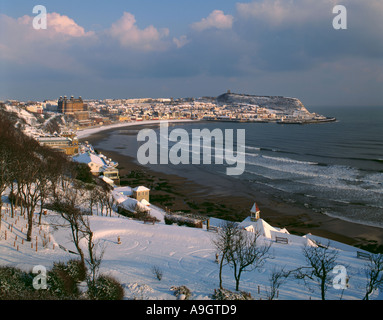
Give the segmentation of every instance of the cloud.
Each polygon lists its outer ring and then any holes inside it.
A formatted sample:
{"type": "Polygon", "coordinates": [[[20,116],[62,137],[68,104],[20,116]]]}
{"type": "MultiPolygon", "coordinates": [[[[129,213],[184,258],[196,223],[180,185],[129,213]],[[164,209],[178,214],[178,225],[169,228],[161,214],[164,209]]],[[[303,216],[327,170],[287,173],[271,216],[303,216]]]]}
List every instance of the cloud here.
{"type": "Polygon", "coordinates": [[[52,28],[54,32],[60,34],[64,34],[73,37],[79,37],[90,36],[94,34],[93,32],[85,32],[84,28],[80,26],[72,19],[67,16],[64,16],[54,12],[47,14],[47,30],[52,28]]]}
{"type": "Polygon", "coordinates": [[[109,35],[119,41],[120,45],[124,47],[138,50],[147,51],[163,50],[167,47],[166,43],[161,40],[168,37],[169,33],[169,29],[166,28],[158,29],[151,25],[143,29],[139,29],[136,24],[136,20],[134,15],[128,12],[124,12],[123,16],[116,22],[112,24],[111,28],[108,31],[109,35]]]}
{"type": "Polygon", "coordinates": [[[194,30],[198,31],[202,31],[204,30],[213,28],[225,30],[223,29],[231,29],[233,24],[234,18],[232,15],[225,15],[223,11],[219,10],[214,10],[207,18],[203,18],[201,21],[193,23],[191,26],[194,30]]]}
{"type": "Polygon", "coordinates": [[[347,8],[347,16],[348,26],[347,30],[335,30],[331,24],[335,16],[332,11],[337,2],[333,0],[316,1],[312,0],[264,0],[245,3],[236,3],[238,17],[236,25],[236,31],[240,37],[256,44],[256,50],[250,60],[252,64],[263,70],[278,71],[287,71],[312,68],[323,62],[330,62],[349,57],[357,57],[361,59],[379,58],[383,56],[383,45],[381,31],[383,27],[383,21],[379,12],[383,12],[383,2],[378,0],[372,0],[368,3],[355,0],[345,0],[341,3],[347,8]]]}
{"type": "Polygon", "coordinates": [[[34,30],[32,26],[33,16],[14,18],[0,14],[0,71],[7,86],[15,92],[34,89],[44,93],[52,90],[58,94],[70,85],[80,91],[87,87],[96,94],[126,96],[128,84],[133,85],[132,97],[141,91],[148,96],[163,86],[175,91],[170,95],[186,94],[190,90],[212,94],[231,88],[250,93],[302,95],[320,100],[318,91],[334,97],[341,83],[353,92],[353,97],[359,96],[358,90],[367,92],[377,101],[377,86],[381,84],[382,77],[379,72],[383,55],[383,43],[382,39],[383,21],[380,14],[383,10],[383,2],[379,0],[369,0],[368,4],[358,0],[342,0],[348,12],[348,29],[341,31],[332,29],[334,0],[257,0],[246,2],[242,0],[229,15],[220,10],[211,11],[207,17],[187,26],[187,32],[159,28],[156,24],[141,26],[132,13],[126,12],[107,26],[93,31],[85,29],[80,22],[59,13],[48,13],[48,30],[34,30]],[[349,80],[353,77],[358,78],[358,82],[349,80]],[[311,90],[307,83],[313,84],[311,90]],[[334,88],[330,88],[330,81],[334,88]]]}
{"type": "Polygon", "coordinates": [[[38,30],[33,29],[33,20],[35,17],[26,15],[19,18],[13,21],[13,28],[16,24],[20,26],[25,26],[24,31],[29,31],[31,36],[34,34],[35,39],[37,37],[54,38],[58,36],[64,36],[68,39],[70,38],[87,37],[95,35],[93,31],[85,32],[85,29],[79,25],[72,19],[67,16],[54,12],[50,13],[47,13],[47,28],[38,30]]]}
{"type": "Polygon", "coordinates": [[[183,35],[178,38],[174,37],[173,39],[173,43],[175,44],[177,48],[181,48],[190,42],[190,38],[189,40],[186,35],[183,35]]]}
{"type": "MultiPolygon", "coordinates": [[[[47,29],[33,29],[33,18],[35,17],[26,15],[18,18],[14,18],[4,15],[0,15],[0,30],[4,30],[3,35],[0,39],[0,59],[4,62],[14,63],[25,66],[30,65],[37,65],[43,68],[52,68],[52,70],[64,70],[70,66],[74,66],[75,60],[72,54],[72,48],[79,45],[84,46],[95,40],[95,33],[91,31],[87,32],[71,18],[57,13],[47,13],[47,29]]],[[[81,69],[81,64],[76,66],[81,69]]]]}
{"type": "Polygon", "coordinates": [[[323,17],[329,14],[334,5],[334,0],[324,0],[320,1],[310,0],[265,0],[263,1],[253,1],[249,3],[238,3],[236,5],[239,16],[244,19],[256,19],[270,26],[276,27],[281,26],[285,26],[290,24],[299,25],[310,23],[323,19],[323,17]],[[327,10],[323,10],[323,8],[327,8],[327,10]]]}

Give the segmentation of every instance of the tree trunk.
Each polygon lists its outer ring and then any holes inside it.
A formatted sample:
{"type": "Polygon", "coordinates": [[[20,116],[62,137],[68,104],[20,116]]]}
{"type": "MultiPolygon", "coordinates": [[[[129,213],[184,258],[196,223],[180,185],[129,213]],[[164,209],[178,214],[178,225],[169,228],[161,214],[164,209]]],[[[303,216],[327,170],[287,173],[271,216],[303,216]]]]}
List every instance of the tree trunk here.
{"type": "Polygon", "coordinates": [[[225,257],[225,253],[223,253],[222,256],[220,263],[219,272],[219,285],[220,289],[223,289],[222,282],[222,274],[223,264],[225,257]]]}
{"type": "Polygon", "coordinates": [[[325,300],[325,279],[322,279],[321,284],[321,296],[322,300],[325,300]]]}
{"type": "Polygon", "coordinates": [[[241,269],[238,274],[238,275],[235,276],[236,284],[236,291],[239,291],[239,286],[241,273],[241,269]]]}
{"type": "Polygon", "coordinates": [[[27,209],[28,225],[27,233],[27,237],[26,241],[29,241],[29,243],[32,239],[32,234],[33,222],[33,218],[34,208],[30,208],[32,209],[27,209]]]}

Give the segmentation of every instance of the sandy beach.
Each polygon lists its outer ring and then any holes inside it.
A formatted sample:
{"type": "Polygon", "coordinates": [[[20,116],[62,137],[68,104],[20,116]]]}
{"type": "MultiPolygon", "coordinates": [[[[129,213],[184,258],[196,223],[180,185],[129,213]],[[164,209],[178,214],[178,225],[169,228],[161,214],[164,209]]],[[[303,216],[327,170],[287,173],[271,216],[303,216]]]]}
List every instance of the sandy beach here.
{"type": "MultiPolygon", "coordinates": [[[[121,154],[116,151],[110,151],[102,149],[102,141],[113,128],[104,127],[101,131],[96,129],[85,131],[79,135],[80,141],[89,141],[92,145],[99,144],[96,149],[119,163],[121,185],[137,186],[144,185],[150,189],[150,202],[156,205],[173,212],[180,211],[187,212],[235,221],[241,221],[249,215],[252,206],[255,200],[261,211],[261,217],[273,226],[286,228],[291,234],[304,235],[309,233],[352,245],[373,252],[383,252],[383,232],[381,228],[367,226],[346,221],[315,212],[303,206],[281,202],[266,193],[257,193],[245,192],[246,188],[241,181],[234,181],[222,175],[209,177],[204,176],[203,184],[197,183],[198,179],[190,179],[153,170],[136,162],[134,158],[121,154]]],[[[145,125],[144,123],[136,124],[129,123],[130,128],[135,129],[135,125],[145,125]]]]}

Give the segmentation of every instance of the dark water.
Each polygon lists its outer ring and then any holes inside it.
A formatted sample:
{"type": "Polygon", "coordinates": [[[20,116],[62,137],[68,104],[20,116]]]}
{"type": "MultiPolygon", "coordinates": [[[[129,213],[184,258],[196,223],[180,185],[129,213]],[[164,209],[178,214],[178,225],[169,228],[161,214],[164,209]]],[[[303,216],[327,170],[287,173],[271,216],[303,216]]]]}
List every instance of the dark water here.
{"type": "MultiPolygon", "coordinates": [[[[354,222],[383,227],[383,107],[334,107],[311,108],[309,111],[335,117],[339,120],[333,123],[302,125],[281,125],[273,123],[258,123],[260,124],[210,122],[175,124],[169,124],[169,131],[177,127],[185,129],[191,135],[192,129],[199,128],[216,129],[246,129],[245,156],[246,165],[243,175],[227,177],[228,181],[232,179],[241,179],[246,187],[242,190],[232,190],[233,194],[247,191],[246,188],[265,191],[282,201],[292,204],[303,205],[311,210],[354,222]]],[[[189,178],[197,177],[203,180],[204,174],[211,179],[212,175],[225,175],[226,169],[225,165],[152,165],[152,169],[183,176],[189,178]]],[[[138,145],[135,132],[127,128],[113,131],[108,138],[100,143],[99,147],[105,150],[111,150],[136,157],[138,145]]],[[[158,131],[158,126],[154,128],[158,131]]]]}

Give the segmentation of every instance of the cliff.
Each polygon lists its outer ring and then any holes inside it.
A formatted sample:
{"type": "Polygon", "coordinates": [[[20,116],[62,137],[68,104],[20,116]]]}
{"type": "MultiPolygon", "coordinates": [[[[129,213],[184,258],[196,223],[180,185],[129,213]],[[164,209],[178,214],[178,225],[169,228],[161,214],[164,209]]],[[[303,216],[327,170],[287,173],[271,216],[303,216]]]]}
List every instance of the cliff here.
{"type": "Polygon", "coordinates": [[[293,115],[300,114],[304,114],[309,115],[310,113],[304,106],[300,100],[296,98],[285,97],[279,96],[265,96],[251,95],[231,93],[226,93],[217,97],[217,103],[222,105],[223,104],[235,106],[236,105],[242,105],[246,104],[251,105],[256,105],[270,110],[278,114],[293,115]]]}

